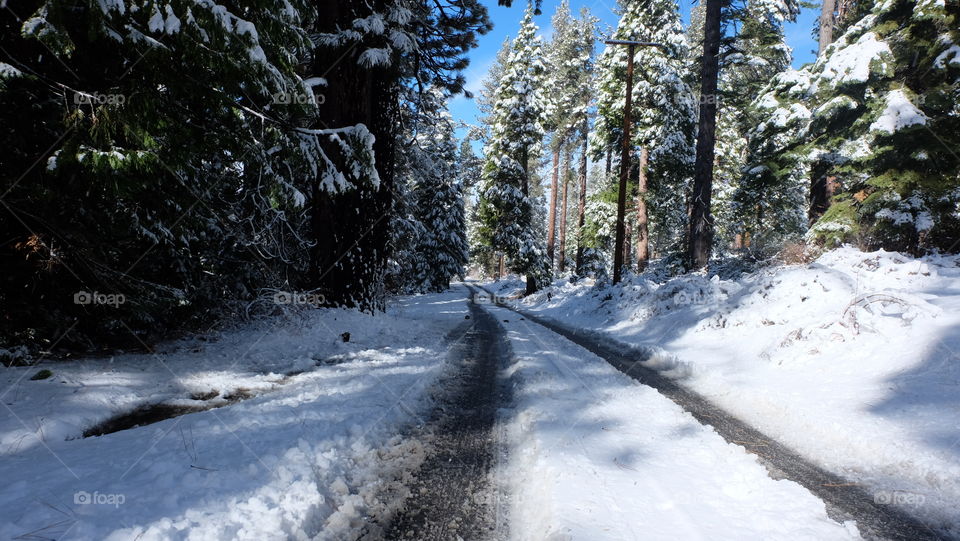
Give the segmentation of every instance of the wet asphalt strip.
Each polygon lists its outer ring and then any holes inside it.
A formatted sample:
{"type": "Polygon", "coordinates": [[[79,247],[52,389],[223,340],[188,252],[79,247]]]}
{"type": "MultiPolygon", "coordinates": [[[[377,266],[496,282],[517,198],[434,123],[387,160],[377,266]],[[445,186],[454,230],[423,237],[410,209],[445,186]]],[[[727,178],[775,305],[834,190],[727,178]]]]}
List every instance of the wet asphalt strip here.
{"type": "Polygon", "coordinates": [[[867,539],[916,541],[947,539],[924,523],[893,507],[877,503],[874,496],[864,488],[812,464],[784,445],[767,436],[714,405],[699,395],[654,371],[639,365],[635,350],[628,353],[615,345],[615,341],[592,332],[580,332],[531,313],[498,303],[502,307],[509,309],[551,330],[604,359],[620,371],[641,383],[654,388],[693,415],[700,423],[711,426],[727,441],[745,448],[749,452],[756,455],[775,479],[787,479],[802,485],[825,502],[829,516],[838,521],[855,520],[862,536],[867,539]]]}
{"type": "Polygon", "coordinates": [[[445,386],[427,423],[431,433],[430,454],[421,466],[408,498],[386,529],[385,540],[478,540],[502,538],[505,534],[503,506],[494,478],[503,443],[496,435],[497,406],[509,402],[507,387],[499,384],[499,374],[509,358],[510,352],[504,331],[494,317],[478,306],[470,302],[470,318],[472,323],[460,340],[454,343],[451,353],[460,364],[458,373],[445,386]]]}

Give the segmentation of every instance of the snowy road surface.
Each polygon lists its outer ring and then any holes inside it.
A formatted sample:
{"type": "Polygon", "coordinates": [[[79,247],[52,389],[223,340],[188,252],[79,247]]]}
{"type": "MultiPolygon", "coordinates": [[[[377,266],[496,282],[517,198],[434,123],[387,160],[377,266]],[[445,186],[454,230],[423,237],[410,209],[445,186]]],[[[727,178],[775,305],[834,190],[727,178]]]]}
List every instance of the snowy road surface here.
{"type": "Polygon", "coordinates": [[[461,539],[479,540],[504,538],[505,528],[496,476],[498,459],[502,449],[495,427],[498,404],[509,400],[498,377],[509,358],[509,351],[501,329],[494,318],[475,304],[471,304],[471,326],[451,349],[452,360],[459,368],[446,383],[430,423],[429,455],[422,465],[411,488],[411,495],[387,532],[386,539],[434,540],[461,539]]]}
{"type": "Polygon", "coordinates": [[[860,533],[852,522],[841,524],[828,517],[824,503],[794,481],[772,479],[755,456],[728,442],[660,393],[627,377],[600,358],[551,331],[501,307],[469,305],[467,289],[458,285],[452,292],[399,299],[384,316],[372,317],[341,310],[320,310],[301,325],[247,329],[198,346],[174,348],[155,356],[133,355],[50,366],[56,375],[46,381],[25,380],[37,368],[5,370],[0,453],[0,538],[147,540],[174,539],[454,539],[507,538],[519,540],[746,539],[857,539],[860,533]],[[252,383],[252,399],[98,437],[78,438],[88,427],[148,402],[188,400],[217,386],[223,395],[245,382],[252,383]],[[344,330],[352,333],[348,344],[339,339],[344,330]]]}
{"type": "Polygon", "coordinates": [[[652,388],[637,383],[594,354],[505,308],[489,307],[506,329],[515,356],[506,374],[513,387],[514,403],[508,422],[509,459],[505,471],[510,497],[511,538],[518,540],[550,540],[767,539],[797,540],[856,539],[860,537],[854,523],[840,524],[828,518],[824,503],[795,482],[772,479],[756,458],[737,445],[731,444],[652,388]]]}
{"type": "Polygon", "coordinates": [[[524,311],[518,311],[527,320],[531,320],[596,354],[625,374],[642,383],[653,387],[692,414],[697,421],[714,429],[727,441],[738,445],[758,456],[775,478],[797,481],[827,503],[830,516],[838,520],[855,519],[862,534],[874,539],[891,539],[916,541],[941,539],[940,535],[922,522],[896,509],[877,501],[873,495],[856,484],[828,472],[796,454],[795,452],[718,408],[698,395],[679,385],[674,381],[639,363],[635,350],[626,352],[594,333],[568,328],[524,311]]]}
{"type": "MultiPolygon", "coordinates": [[[[804,458],[868,492],[877,504],[906,512],[950,540],[960,538],[960,255],[932,255],[921,257],[886,251],[865,252],[846,246],[826,253],[809,264],[767,266],[748,273],[670,275],[656,272],[630,277],[617,286],[589,281],[558,280],[541,291],[511,304],[568,327],[582,329],[641,358],[651,356],[644,364],[796,452],[804,458]]],[[[523,282],[511,278],[494,285],[501,296],[523,291],[523,282]]]]}

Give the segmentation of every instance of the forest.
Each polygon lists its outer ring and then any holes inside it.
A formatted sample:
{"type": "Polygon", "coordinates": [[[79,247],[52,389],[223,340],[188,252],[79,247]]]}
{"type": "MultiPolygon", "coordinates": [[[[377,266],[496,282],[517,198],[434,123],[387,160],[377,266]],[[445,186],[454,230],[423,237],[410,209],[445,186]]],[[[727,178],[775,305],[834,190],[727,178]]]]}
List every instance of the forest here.
{"type": "Polygon", "coordinates": [[[0,11],[0,300],[0,351],[8,365],[44,352],[89,352],[145,348],[167,337],[312,304],[381,312],[390,295],[442,290],[465,276],[524,275],[528,295],[557,279],[615,281],[622,275],[739,272],[777,261],[804,262],[843,245],[921,254],[956,252],[960,236],[960,7],[955,0],[824,0],[814,33],[820,46],[815,61],[794,70],[783,27],[802,9],[797,0],[701,0],[685,25],[675,0],[620,0],[616,28],[603,28],[593,13],[561,3],[554,13],[541,13],[539,2],[513,6],[522,24],[500,51],[475,99],[485,116],[478,125],[464,126],[447,110],[450,99],[464,93],[469,53],[493,24],[480,0],[254,0],[218,3],[213,0],[5,0],[0,11]],[[654,42],[637,47],[603,43],[610,40],[654,42]],[[627,91],[632,109],[625,123],[627,91]]]}
{"type": "Polygon", "coordinates": [[[813,541],[960,541],[960,2],[944,0],[0,0],[0,539],[179,541],[347,540],[674,541],[678,539],[813,541]]]}

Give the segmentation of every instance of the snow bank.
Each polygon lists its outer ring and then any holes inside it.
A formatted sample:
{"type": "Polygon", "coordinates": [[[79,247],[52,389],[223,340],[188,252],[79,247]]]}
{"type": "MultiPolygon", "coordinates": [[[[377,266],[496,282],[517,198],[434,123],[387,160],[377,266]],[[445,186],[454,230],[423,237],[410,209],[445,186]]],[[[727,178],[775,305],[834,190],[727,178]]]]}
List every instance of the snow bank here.
{"type": "Polygon", "coordinates": [[[1,370],[4,409],[0,421],[0,479],[0,538],[31,537],[122,540],[197,539],[347,539],[373,527],[364,517],[388,517],[403,495],[410,473],[424,459],[423,443],[395,436],[404,426],[420,423],[430,405],[426,391],[446,367],[446,334],[465,321],[467,290],[459,288],[445,294],[404,298],[376,317],[343,310],[317,310],[303,322],[266,321],[210,342],[184,341],[154,355],[131,355],[1,370]],[[87,427],[146,403],[196,403],[243,391],[256,396],[228,407],[195,413],[99,437],[76,439],[87,427]],[[26,379],[42,367],[53,371],[53,377],[38,382],[26,379]],[[350,342],[342,342],[343,332],[350,332],[350,342]]]}
{"type": "Polygon", "coordinates": [[[960,329],[960,255],[917,258],[890,252],[863,253],[851,247],[829,252],[810,265],[773,267],[729,281],[698,275],[684,275],[659,284],[637,276],[617,287],[598,288],[560,282],[522,302],[522,307],[561,323],[601,333],[635,347],[662,348],[663,353],[691,366],[680,381],[718,405],[836,473],[867,486],[879,498],[892,493],[909,495],[891,502],[950,535],[960,535],[960,329]]]}

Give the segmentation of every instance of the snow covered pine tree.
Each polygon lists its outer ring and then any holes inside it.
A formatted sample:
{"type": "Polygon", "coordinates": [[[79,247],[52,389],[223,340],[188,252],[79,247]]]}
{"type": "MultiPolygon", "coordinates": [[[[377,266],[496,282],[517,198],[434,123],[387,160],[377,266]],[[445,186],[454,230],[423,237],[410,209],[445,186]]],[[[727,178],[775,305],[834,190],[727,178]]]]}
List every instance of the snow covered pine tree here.
{"type": "MultiPolygon", "coordinates": [[[[678,250],[686,220],[686,204],[689,179],[692,173],[696,106],[694,95],[686,80],[686,60],[688,52],[678,6],[670,0],[646,0],[638,2],[621,2],[622,14],[613,38],[626,40],[641,39],[664,44],[667,48],[638,47],[635,51],[634,70],[632,144],[641,151],[632,153],[632,160],[636,160],[637,208],[640,218],[636,224],[641,267],[645,266],[650,253],[647,213],[653,218],[654,238],[659,240],[653,248],[659,250],[678,250]]],[[[607,48],[600,56],[597,67],[597,89],[598,117],[592,138],[594,150],[598,155],[621,146],[626,71],[628,48],[613,46],[607,48]]]]}
{"type": "Polygon", "coordinates": [[[531,162],[536,160],[541,150],[545,104],[543,94],[544,66],[540,38],[536,35],[537,27],[533,21],[534,7],[529,4],[517,36],[512,42],[510,55],[504,69],[504,73],[496,92],[490,119],[492,132],[485,148],[486,161],[483,173],[483,186],[478,211],[478,218],[482,225],[478,232],[483,243],[505,254],[512,270],[526,275],[526,290],[529,295],[550,279],[550,268],[543,241],[536,232],[529,186],[529,170],[531,162]]]}
{"type": "Polygon", "coordinates": [[[754,105],[767,119],[754,129],[748,180],[769,199],[756,215],[757,223],[774,228],[816,181],[829,178],[835,192],[821,216],[813,212],[815,221],[806,238],[829,247],[848,241],[865,247],[921,252],[933,249],[952,250],[960,237],[960,188],[956,187],[960,164],[955,158],[960,151],[960,34],[957,9],[941,2],[889,0],[877,4],[872,11],[847,29],[813,65],[779,75],[754,105]]]}
{"type": "Polygon", "coordinates": [[[3,282],[0,288],[4,303],[18,307],[18,318],[3,318],[2,339],[47,335],[64,347],[87,348],[95,341],[141,345],[176,328],[193,327],[225,313],[235,313],[262,288],[282,284],[281,276],[299,274],[304,266],[304,182],[322,156],[314,134],[298,131],[298,120],[317,114],[312,84],[295,73],[297,58],[311,48],[306,29],[315,14],[304,1],[254,0],[237,12],[212,3],[127,1],[80,2],[35,0],[8,4],[0,12],[0,93],[2,132],[0,136],[0,175],[3,282]],[[80,291],[122,294],[127,301],[115,307],[71,301],[80,291]]]}

